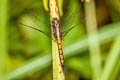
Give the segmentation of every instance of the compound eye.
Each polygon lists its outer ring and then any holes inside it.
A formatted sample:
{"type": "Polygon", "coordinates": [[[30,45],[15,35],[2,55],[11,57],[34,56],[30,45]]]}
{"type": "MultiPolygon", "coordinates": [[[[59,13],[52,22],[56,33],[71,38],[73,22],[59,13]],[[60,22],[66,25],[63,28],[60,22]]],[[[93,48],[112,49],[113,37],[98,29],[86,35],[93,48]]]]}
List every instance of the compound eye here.
{"type": "Polygon", "coordinates": [[[60,22],[58,19],[57,21],[58,25],[60,22]]]}
{"type": "Polygon", "coordinates": [[[53,22],[52,20],[52,24],[55,24],[54,20],[53,22]]]}

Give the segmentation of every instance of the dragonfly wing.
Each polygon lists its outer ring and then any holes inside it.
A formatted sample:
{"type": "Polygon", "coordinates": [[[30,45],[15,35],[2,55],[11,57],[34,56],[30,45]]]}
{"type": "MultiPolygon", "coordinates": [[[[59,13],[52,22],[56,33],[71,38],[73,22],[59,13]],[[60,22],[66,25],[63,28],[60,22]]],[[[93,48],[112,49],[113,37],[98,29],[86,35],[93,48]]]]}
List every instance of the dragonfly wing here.
{"type": "Polygon", "coordinates": [[[41,19],[39,15],[35,12],[31,11],[33,10],[28,9],[24,9],[26,13],[27,12],[30,13],[31,17],[32,16],[41,22],[42,22],[47,25],[49,25],[49,23],[41,19]]]}
{"type": "Polygon", "coordinates": [[[79,25],[87,19],[85,18],[83,19],[78,23],[72,26],[66,30],[62,32],[62,39],[74,28],[78,25],[79,25]]]}
{"type": "Polygon", "coordinates": [[[77,6],[77,8],[75,8],[69,16],[65,18],[65,19],[62,23],[61,27],[63,28],[61,29],[69,27],[69,26],[73,24],[71,23],[79,13],[80,9],[80,6],[77,6]]]}
{"type": "Polygon", "coordinates": [[[45,21],[41,19],[37,12],[36,12],[31,9],[24,9],[24,11],[28,13],[29,14],[27,14],[29,18],[31,18],[32,21],[36,24],[38,25],[36,26],[41,26],[46,27],[46,25],[48,29],[49,28],[50,30],[50,27],[47,26],[51,26],[50,25],[50,23],[47,23],[50,21],[45,21]]]}
{"type": "Polygon", "coordinates": [[[50,35],[49,32],[44,31],[33,27],[22,23],[19,23],[22,25],[30,28],[40,32],[42,33],[50,38],[52,37],[50,35]]]}

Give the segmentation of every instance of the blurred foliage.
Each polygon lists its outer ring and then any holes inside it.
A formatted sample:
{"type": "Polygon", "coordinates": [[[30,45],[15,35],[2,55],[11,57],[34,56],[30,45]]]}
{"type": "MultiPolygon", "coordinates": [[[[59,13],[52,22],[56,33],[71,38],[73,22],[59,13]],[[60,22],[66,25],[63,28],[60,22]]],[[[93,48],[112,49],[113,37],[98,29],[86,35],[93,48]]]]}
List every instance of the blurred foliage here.
{"type": "MultiPolygon", "coordinates": [[[[6,77],[11,80],[19,80],[17,79],[26,80],[52,80],[52,74],[51,47],[51,39],[43,34],[30,28],[24,26],[19,24],[19,23],[23,23],[27,25],[29,25],[42,30],[49,33],[50,35],[50,26],[48,0],[16,0],[8,0],[8,5],[7,3],[6,8],[1,9],[0,11],[4,11],[7,7],[8,11],[7,13],[5,10],[6,15],[0,16],[0,20],[1,19],[3,18],[3,21],[6,27],[4,27],[5,31],[1,26],[2,19],[0,22],[0,35],[3,35],[5,33],[4,37],[7,37],[7,40],[3,40],[0,36],[0,42],[1,40],[0,46],[1,53],[5,53],[1,49],[3,49],[3,45],[7,44],[7,48],[5,52],[8,53],[6,57],[4,63],[6,60],[6,71],[7,69],[6,77]],[[9,19],[7,24],[4,20],[7,16],[9,19]],[[37,17],[30,13],[33,12],[37,17]]],[[[63,40],[63,49],[65,57],[65,68],[66,80],[91,80],[92,73],[91,71],[88,46],[87,32],[86,31],[85,21],[79,25],[72,29],[66,36],[63,40]]],[[[120,34],[116,36],[120,29],[119,27],[120,25],[120,1],[118,0],[95,0],[96,8],[96,13],[98,29],[99,35],[98,33],[100,43],[100,47],[102,51],[103,70],[106,63],[106,59],[109,62],[107,59],[110,55],[108,54],[112,54],[112,50],[118,51],[118,56],[120,56],[120,49],[118,45],[119,44],[115,44],[117,38],[120,34]],[[114,46],[118,46],[117,48],[114,46]]],[[[84,2],[79,0],[58,0],[60,15],[61,15],[61,19],[62,31],[66,30],[72,26],[85,19],[84,10],[84,2]],[[71,18],[66,18],[71,15],[72,11],[74,13],[71,18]]],[[[120,80],[120,57],[118,57],[118,60],[114,63],[112,72],[110,74],[110,80],[120,80]]],[[[0,5],[5,3],[1,2],[5,0],[1,0],[0,5]]],[[[110,61],[115,59],[116,58],[110,58],[110,61]]],[[[3,69],[0,66],[0,70],[3,69]]],[[[106,74],[102,75],[106,77],[106,74]]],[[[2,57],[5,55],[0,55],[2,57]]],[[[89,0],[85,0],[88,1],[89,3],[89,0]]],[[[0,75],[2,72],[1,70],[0,75]]]]}

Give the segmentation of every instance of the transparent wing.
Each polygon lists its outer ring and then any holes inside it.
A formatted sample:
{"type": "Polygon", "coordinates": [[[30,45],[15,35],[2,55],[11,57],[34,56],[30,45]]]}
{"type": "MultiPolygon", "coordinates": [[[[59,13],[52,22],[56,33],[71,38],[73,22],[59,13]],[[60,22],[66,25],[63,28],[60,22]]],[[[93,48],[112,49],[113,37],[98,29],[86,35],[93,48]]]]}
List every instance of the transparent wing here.
{"type": "Polygon", "coordinates": [[[24,11],[28,13],[27,16],[31,19],[33,23],[35,23],[36,26],[40,27],[41,31],[43,29],[47,29],[45,30],[50,31],[50,27],[49,14],[42,10],[40,11],[42,12],[38,11],[38,9],[33,10],[31,9],[24,9],[24,11]],[[44,14],[44,15],[43,16],[43,14],[44,14]]]}
{"type": "Polygon", "coordinates": [[[78,23],[72,26],[66,30],[62,32],[62,39],[74,28],[78,25],[79,25],[87,19],[85,18],[83,19],[78,23]]]}
{"type": "Polygon", "coordinates": [[[82,16],[80,15],[81,13],[80,14],[81,10],[80,7],[82,6],[77,6],[68,17],[64,20],[61,28],[62,28],[62,39],[74,28],[82,23],[86,20],[86,18],[78,19],[82,16]],[[80,19],[82,21],[78,22],[80,19]],[[75,20],[76,22],[74,22],[75,20]],[[74,24],[73,25],[73,23],[74,23],[74,24]],[[77,20],[77,21],[76,21],[76,20],[77,20]]]}
{"type": "Polygon", "coordinates": [[[74,21],[76,16],[79,15],[80,10],[80,6],[77,6],[68,17],[65,18],[61,25],[62,30],[65,30],[63,29],[67,28],[72,25],[72,21],[74,21]]]}
{"type": "Polygon", "coordinates": [[[42,33],[48,37],[51,38],[51,34],[50,36],[49,32],[44,31],[31,26],[21,23],[18,24],[22,25],[26,27],[30,27],[29,28],[33,29],[42,33]]]}
{"type": "MultiPolygon", "coordinates": [[[[37,20],[45,24],[46,25],[51,25],[47,22],[49,21],[45,21],[40,18],[40,16],[34,11],[33,13],[33,10],[29,9],[24,9],[26,13],[27,12],[28,12],[30,16],[31,16],[37,20]]],[[[35,22],[35,21],[34,20],[34,22],[35,22]]]]}
{"type": "Polygon", "coordinates": [[[32,27],[31,25],[25,24],[22,22],[22,25],[29,27],[30,27],[37,30],[38,32],[38,30],[44,34],[46,33],[44,32],[50,33],[51,30],[50,27],[49,14],[45,12],[45,11],[41,9],[41,13],[40,11],[37,10],[39,9],[24,9],[24,13],[25,12],[27,17],[33,22],[36,28],[32,27]],[[40,30],[39,28],[40,26],[40,30]],[[38,28],[37,29],[37,27],[38,27],[38,28]]]}

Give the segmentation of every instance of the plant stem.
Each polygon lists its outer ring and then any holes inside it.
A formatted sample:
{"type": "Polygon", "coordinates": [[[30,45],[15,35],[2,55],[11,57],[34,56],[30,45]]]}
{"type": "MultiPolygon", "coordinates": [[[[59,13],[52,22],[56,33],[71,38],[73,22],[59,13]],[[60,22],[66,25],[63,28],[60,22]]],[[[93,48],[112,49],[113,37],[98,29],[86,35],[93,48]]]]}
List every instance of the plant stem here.
{"type": "Polygon", "coordinates": [[[7,54],[6,45],[6,41],[7,43],[6,38],[6,31],[7,33],[6,28],[8,15],[7,14],[7,7],[8,9],[7,5],[8,6],[7,2],[8,4],[7,0],[0,0],[0,80],[6,80],[5,77],[6,72],[5,69],[6,71],[5,65],[6,61],[5,63],[6,52],[7,54]]]}
{"type": "Polygon", "coordinates": [[[100,80],[101,72],[101,59],[100,50],[98,38],[97,33],[97,24],[96,19],[95,8],[95,4],[94,0],[89,1],[91,2],[86,2],[85,5],[85,14],[87,19],[86,20],[86,24],[88,35],[89,48],[90,52],[91,65],[93,76],[93,80],[100,80]]]}
{"type": "MultiPolygon", "coordinates": [[[[57,42],[58,41],[54,40],[53,41],[54,37],[52,26],[53,27],[52,25],[51,27],[52,41],[52,55],[53,69],[53,80],[65,80],[65,78],[61,65],[59,57],[58,47],[57,42]]],[[[57,4],[57,0],[49,0],[50,11],[50,15],[51,25],[52,23],[52,19],[54,18],[58,18],[59,20],[59,13],[57,4]]]]}
{"type": "MultiPolygon", "coordinates": [[[[104,69],[102,75],[101,80],[110,80],[112,74],[117,62],[120,61],[120,32],[118,32],[118,35],[115,39],[115,41],[113,45],[109,55],[106,61],[104,69]]],[[[119,29],[120,31],[120,28],[119,29]]]]}

